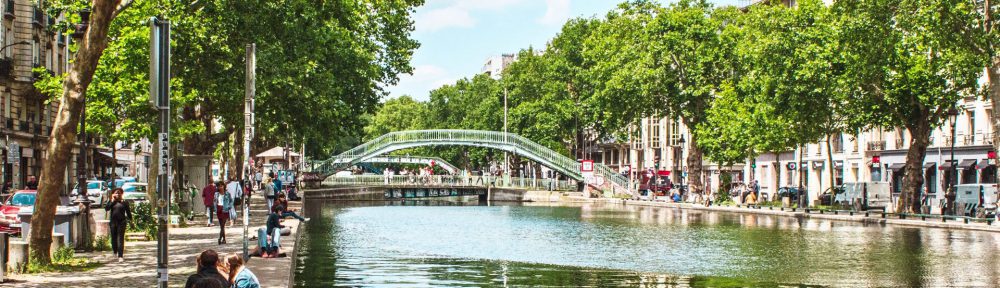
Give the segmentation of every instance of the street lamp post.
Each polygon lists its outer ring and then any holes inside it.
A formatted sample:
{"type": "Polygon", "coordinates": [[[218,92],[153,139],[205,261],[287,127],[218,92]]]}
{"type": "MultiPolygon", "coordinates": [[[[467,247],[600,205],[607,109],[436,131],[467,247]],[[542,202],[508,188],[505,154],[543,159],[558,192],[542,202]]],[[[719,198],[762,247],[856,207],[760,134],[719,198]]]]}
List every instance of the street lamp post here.
{"type": "Polygon", "coordinates": [[[953,213],[954,200],[956,195],[957,177],[957,167],[955,157],[956,129],[958,111],[955,107],[951,107],[947,112],[948,117],[951,122],[951,144],[950,159],[951,165],[948,173],[950,174],[951,180],[948,184],[949,186],[948,191],[945,196],[947,201],[946,205],[941,214],[949,214],[953,213]]]}

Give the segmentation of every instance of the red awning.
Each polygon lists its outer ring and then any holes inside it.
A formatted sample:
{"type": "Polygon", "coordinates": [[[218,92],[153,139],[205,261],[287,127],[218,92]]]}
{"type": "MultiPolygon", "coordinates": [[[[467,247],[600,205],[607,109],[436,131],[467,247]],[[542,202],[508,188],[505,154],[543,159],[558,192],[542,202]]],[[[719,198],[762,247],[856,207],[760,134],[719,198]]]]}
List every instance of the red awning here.
{"type": "Polygon", "coordinates": [[[659,176],[670,176],[670,171],[666,170],[659,170],[658,173],[659,176]]]}

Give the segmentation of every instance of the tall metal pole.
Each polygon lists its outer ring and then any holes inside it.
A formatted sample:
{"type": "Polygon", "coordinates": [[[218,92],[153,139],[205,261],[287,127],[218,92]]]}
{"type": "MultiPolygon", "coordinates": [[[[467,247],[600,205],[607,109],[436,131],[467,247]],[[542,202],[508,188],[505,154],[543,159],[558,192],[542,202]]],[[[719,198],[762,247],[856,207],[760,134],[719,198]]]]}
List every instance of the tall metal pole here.
{"type": "Polygon", "coordinates": [[[947,196],[946,194],[946,208],[950,214],[954,214],[953,207],[953,202],[952,197],[957,193],[956,189],[957,183],[957,164],[955,158],[956,127],[957,117],[957,111],[949,111],[952,122],[951,132],[952,136],[950,156],[951,158],[951,168],[949,172],[950,173],[951,181],[949,181],[949,191],[947,196]]]}
{"type": "MultiPolygon", "coordinates": [[[[246,45],[246,71],[245,120],[245,127],[243,149],[243,164],[244,162],[243,181],[244,185],[250,182],[251,169],[250,164],[250,145],[254,132],[254,112],[255,90],[255,66],[256,62],[255,53],[256,48],[254,43],[246,45]]],[[[248,230],[249,220],[249,204],[244,200],[243,211],[243,255],[244,259],[249,259],[248,248],[249,234],[248,230]]]]}
{"type": "Polygon", "coordinates": [[[151,93],[150,98],[157,100],[155,104],[159,111],[160,129],[157,137],[159,142],[158,153],[158,163],[157,190],[159,198],[157,203],[158,219],[158,230],[157,277],[158,287],[163,288],[168,287],[168,226],[170,190],[169,184],[170,158],[169,140],[170,120],[169,86],[170,72],[169,64],[170,48],[170,22],[152,17],[150,21],[151,29],[151,93]]]}

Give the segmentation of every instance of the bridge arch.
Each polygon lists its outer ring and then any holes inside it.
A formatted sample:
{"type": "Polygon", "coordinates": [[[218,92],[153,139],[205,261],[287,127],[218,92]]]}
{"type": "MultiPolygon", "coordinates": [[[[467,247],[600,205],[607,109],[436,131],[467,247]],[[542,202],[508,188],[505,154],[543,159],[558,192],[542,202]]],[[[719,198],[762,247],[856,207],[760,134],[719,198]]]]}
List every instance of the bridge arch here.
{"type": "MultiPolygon", "coordinates": [[[[319,163],[313,170],[327,176],[338,171],[366,161],[374,157],[398,150],[426,146],[441,146],[445,145],[483,147],[501,150],[513,153],[532,160],[548,168],[579,181],[585,180],[583,175],[580,171],[580,163],[517,134],[492,131],[468,130],[411,130],[392,132],[381,136],[319,163]]],[[[628,180],[624,176],[601,164],[595,163],[594,174],[618,189],[623,189],[628,192],[628,180]]]]}

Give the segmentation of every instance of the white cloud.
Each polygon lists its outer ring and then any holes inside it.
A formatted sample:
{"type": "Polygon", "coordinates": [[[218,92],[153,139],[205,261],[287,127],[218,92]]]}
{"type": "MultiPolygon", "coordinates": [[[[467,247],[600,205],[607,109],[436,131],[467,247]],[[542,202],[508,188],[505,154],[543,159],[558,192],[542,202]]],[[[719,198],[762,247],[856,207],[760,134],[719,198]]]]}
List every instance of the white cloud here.
{"type": "Polygon", "coordinates": [[[546,13],[538,20],[540,24],[548,25],[561,25],[569,18],[570,8],[570,0],[546,0],[546,13]]]}
{"type": "Polygon", "coordinates": [[[425,6],[418,10],[414,18],[416,31],[425,32],[432,32],[454,27],[461,28],[470,28],[476,26],[476,21],[472,16],[472,12],[494,12],[519,4],[523,0],[443,0],[433,1],[429,1],[425,6]]]}
{"type": "Polygon", "coordinates": [[[469,28],[475,26],[475,21],[470,15],[468,11],[457,7],[448,7],[444,8],[431,10],[419,15],[415,18],[415,25],[417,29],[422,31],[431,32],[447,28],[457,27],[469,28]]]}
{"type": "Polygon", "coordinates": [[[390,97],[397,97],[403,95],[409,95],[415,99],[420,100],[427,100],[429,96],[428,92],[446,84],[453,84],[458,79],[441,67],[433,65],[418,65],[414,67],[413,75],[401,75],[400,80],[396,86],[390,88],[391,92],[390,97]]]}

